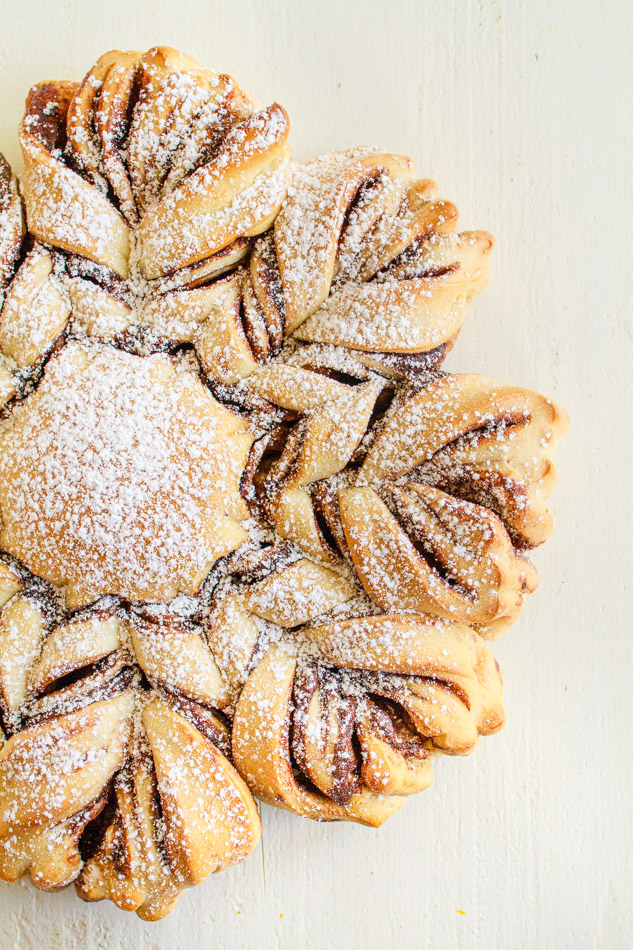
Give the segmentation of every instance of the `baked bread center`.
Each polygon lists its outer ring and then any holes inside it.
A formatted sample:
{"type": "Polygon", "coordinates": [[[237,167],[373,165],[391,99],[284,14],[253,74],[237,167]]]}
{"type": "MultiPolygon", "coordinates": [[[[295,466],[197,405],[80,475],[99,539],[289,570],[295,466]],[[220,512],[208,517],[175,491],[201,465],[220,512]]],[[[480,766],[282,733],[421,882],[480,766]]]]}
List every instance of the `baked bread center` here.
{"type": "Polygon", "coordinates": [[[167,601],[180,594],[195,595],[213,563],[242,543],[247,535],[239,523],[249,516],[239,493],[239,480],[253,439],[244,423],[214,400],[190,363],[158,355],[143,358],[108,347],[71,343],[49,361],[41,384],[13,413],[0,432],[0,545],[35,574],[64,589],[68,608],[79,607],[110,593],[134,601],[167,601]]]}

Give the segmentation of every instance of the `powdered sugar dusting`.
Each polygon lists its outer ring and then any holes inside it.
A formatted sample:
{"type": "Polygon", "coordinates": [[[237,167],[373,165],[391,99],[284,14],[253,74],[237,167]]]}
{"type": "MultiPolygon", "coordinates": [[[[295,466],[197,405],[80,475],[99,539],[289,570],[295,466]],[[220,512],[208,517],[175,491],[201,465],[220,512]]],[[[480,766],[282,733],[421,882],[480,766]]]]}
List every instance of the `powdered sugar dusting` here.
{"type": "Polygon", "coordinates": [[[192,374],[171,365],[164,357],[139,358],[110,349],[88,348],[76,344],[68,347],[51,363],[37,392],[16,410],[1,432],[0,483],[2,487],[3,545],[42,577],[77,588],[83,602],[108,593],[126,594],[134,599],[166,600],[180,592],[194,593],[213,561],[239,543],[244,537],[233,517],[240,507],[237,492],[241,460],[249,441],[244,429],[229,413],[217,406],[192,374]],[[233,444],[237,452],[226,451],[233,444]]]}
{"type": "MultiPolygon", "coordinates": [[[[170,911],[183,888],[250,853],[260,832],[254,801],[230,759],[263,799],[317,819],[351,819],[378,826],[412,793],[427,787],[434,753],[464,754],[504,723],[500,673],[481,635],[493,638],[518,612],[536,577],[518,548],[541,542],[552,526],[543,500],[552,488],[551,447],[565,420],[549,400],[477,377],[442,376],[437,370],[458,331],[467,301],[485,284],[491,239],[484,231],[452,235],[458,210],[427,181],[411,181],[413,162],[370,147],[333,153],[301,167],[288,163],[286,113],[277,103],[262,111],[234,82],[165,47],[103,56],[81,85],[47,83],[33,89],[22,131],[28,222],[40,241],[19,266],[0,314],[0,395],[18,393],[0,420],[1,609],[0,620],[0,723],[8,738],[0,754],[0,873],[57,888],[77,877],[80,894],[91,901],[108,897],[152,920],[170,911]]],[[[16,205],[0,169],[0,231],[16,227],[16,205]]]]}

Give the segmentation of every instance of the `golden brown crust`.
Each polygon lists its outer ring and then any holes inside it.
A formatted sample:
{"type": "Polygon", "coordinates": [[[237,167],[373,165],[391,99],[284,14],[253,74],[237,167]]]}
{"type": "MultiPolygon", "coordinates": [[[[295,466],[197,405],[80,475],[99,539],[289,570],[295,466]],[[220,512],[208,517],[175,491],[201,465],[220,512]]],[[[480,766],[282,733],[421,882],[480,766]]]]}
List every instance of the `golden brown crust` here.
{"type": "Polygon", "coordinates": [[[233,383],[250,376],[249,384],[257,386],[258,367],[277,353],[282,334],[307,342],[342,346],[355,351],[373,353],[427,353],[453,339],[459,332],[468,302],[488,281],[488,256],[494,242],[487,232],[453,233],[458,212],[451,203],[435,199],[435,184],[427,180],[410,182],[414,167],[410,159],[366,148],[326,154],[302,167],[294,167],[291,192],[274,224],[272,239],[269,234],[256,243],[249,267],[228,283],[225,294],[217,297],[213,318],[224,330],[216,350],[207,348],[203,361],[209,374],[220,382],[233,383]],[[262,325],[263,351],[243,328],[244,311],[262,325]]]}
{"type": "Polygon", "coordinates": [[[294,776],[289,745],[290,718],[289,711],[297,659],[274,646],[251,674],[241,692],[234,723],[232,745],[234,759],[237,766],[259,798],[270,804],[286,807],[303,816],[318,820],[354,820],[364,824],[379,826],[405,802],[398,797],[377,795],[366,789],[353,796],[345,807],[340,806],[331,800],[300,785],[294,776]]]}
{"type": "Polygon", "coordinates": [[[0,299],[7,284],[12,275],[19,256],[24,236],[24,217],[20,198],[17,187],[9,166],[4,158],[0,153],[0,299]]]}
{"type": "Polygon", "coordinates": [[[244,858],[258,842],[260,827],[256,807],[248,789],[226,757],[228,749],[224,725],[211,712],[226,703],[227,689],[199,630],[136,620],[133,626],[116,613],[95,613],[49,630],[41,609],[18,593],[2,610],[2,663],[0,667],[0,707],[12,734],[0,751],[0,876],[9,881],[28,873],[36,886],[53,890],[77,879],[79,895],[88,900],[107,898],[147,919],[158,919],[170,910],[184,888],[197,884],[210,873],[244,858]]]}
{"type": "Polygon", "coordinates": [[[151,279],[209,260],[235,242],[263,232],[274,219],[285,195],[289,177],[287,140],[289,125],[287,114],[278,103],[258,112],[253,101],[229,78],[201,68],[193,59],[165,46],[144,53],[113,51],[102,56],[80,85],[56,82],[41,83],[30,91],[19,135],[25,162],[23,189],[29,230],[43,242],[83,256],[127,279],[134,264],[130,258],[135,245],[142,275],[151,279]]]}
{"type": "Polygon", "coordinates": [[[82,606],[110,593],[136,600],[165,601],[181,593],[195,595],[215,560],[239,546],[247,536],[239,523],[247,514],[237,486],[252,440],[244,423],[213,399],[195,374],[178,368],[162,355],[145,359],[110,348],[96,350],[74,343],[49,362],[38,390],[26,399],[0,436],[0,511],[2,515],[1,545],[35,574],[65,589],[68,607],[82,606]]]}
{"type": "Polygon", "coordinates": [[[320,820],[344,819],[381,824],[398,804],[398,798],[426,788],[431,782],[431,758],[434,749],[449,754],[468,754],[480,736],[497,731],[505,721],[500,673],[485,643],[467,626],[421,616],[406,614],[354,618],[307,627],[304,634],[316,648],[314,660],[306,666],[287,646],[272,646],[249,675],[238,700],[233,728],[233,752],[236,764],[261,799],[320,820]]]}
{"type": "Polygon", "coordinates": [[[27,98],[26,111],[19,134],[24,160],[24,169],[21,182],[26,212],[28,231],[43,242],[81,255],[110,268],[122,277],[127,277],[129,270],[130,238],[129,229],[124,219],[103,194],[63,162],[60,152],[66,142],[63,133],[69,103],[76,90],[75,84],[48,82],[34,87],[27,98]]]}
{"type": "Polygon", "coordinates": [[[393,506],[393,512],[369,486],[343,490],[339,496],[341,516],[352,560],[363,585],[374,601],[386,609],[401,607],[473,623],[488,623],[502,617],[516,617],[523,604],[523,595],[536,589],[537,576],[533,565],[516,553],[500,518],[482,507],[446,494],[428,485],[409,483],[404,489],[394,485],[385,486],[386,496],[393,506]]]}
{"type": "Polygon", "coordinates": [[[227,135],[221,151],[212,161],[192,174],[176,189],[161,199],[158,205],[143,217],[139,229],[141,271],[150,279],[177,268],[184,267],[210,256],[228,246],[241,237],[251,237],[266,230],[276,215],[288,182],[286,141],[289,129],[288,116],[280,105],[274,104],[267,109],[248,118],[234,131],[227,135]],[[183,221],[187,222],[187,241],[183,243],[183,221]]]}

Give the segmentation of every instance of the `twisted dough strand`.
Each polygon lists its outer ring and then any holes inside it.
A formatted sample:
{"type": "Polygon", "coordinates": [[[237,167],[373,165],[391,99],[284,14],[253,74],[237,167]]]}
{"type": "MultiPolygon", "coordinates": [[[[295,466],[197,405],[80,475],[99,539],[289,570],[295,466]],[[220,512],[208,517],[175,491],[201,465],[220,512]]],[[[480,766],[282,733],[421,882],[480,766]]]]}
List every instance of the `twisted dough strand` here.
{"type": "Polygon", "coordinates": [[[316,648],[315,658],[306,665],[291,649],[273,645],[250,673],[238,699],[232,734],[234,761],[258,796],[269,803],[280,804],[302,815],[322,820],[347,819],[378,826],[402,804],[403,796],[427,787],[431,780],[431,758],[435,750],[450,754],[465,754],[473,750],[479,735],[496,732],[504,722],[500,671],[482,639],[466,626],[417,615],[384,615],[335,621],[307,627],[304,634],[316,648]]]}
{"type": "MultiPolygon", "coordinates": [[[[212,270],[214,256],[242,239],[262,232],[271,224],[286,193],[289,172],[287,142],[289,123],[285,111],[277,104],[256,113],[254,102],[229,78],[201,68],[194,60],[164,46],[144,54],[111,52],[100,59],[81,84],[49,82],[36,85],[29,94],[20,133],[25,165],[22,182],[29,231],[42,241],[88,259],[127,279],[135,262],[130,258],[135,245],[141,274],[150,279],[196,264],[212,270]]],[[[241,244],[238,250],[242,255],[249,245],[241,244]]]]}
{"type": "Polygon", "coordinates": [[[505,721],[499,669],[485,642],[466,625],[415,614],[364,615],[368,606],[359,602],[353,586],[331,570],[300,558],[284,565],[272,548],[260,563],[266,576],[251,580],[234,565],[235,575],[216,593],[208,627],[209,645],[226,681],[231,683],[236,704],[232,732],[234,762],[260,798],[320,820],[353,820],[378,826],[403,803],[403,796],[427,787],[431,780],[431,760],[436,751],[465,755],[474,749],[479,736],[496,732],[505,721]],[[292,638],[271,633],[270,627],[294,627],[292,638]]]}
{"type": "Polygon", "coordinates": [[[0,877],[14,881],[27,872],[36,886],[53,890],[76,880],[79,895],[90,901],[110,897],[117,905],[154,921],[170,911],[185,887],[196,885],[210,873],[241,860],[254,848],[260,833],[258,813],[248,789],[231,764],[226,724],[215,712],[228,703],[228,689],[198,629],[173,622],[160,626],[136,618],[132,624],[115,613],[95,612],[52,628],[41,608],[7,568],[0,579],[6,600],[0,616],[0,712],[11,733],[0,750],[0,877]],[[143,686],[140,669],[152,687],[143,686]]]}
{"type": "MultiPolygon", "coordinates": [[[[494,241],[485,231],[453,234],[458,210],[449,202],[434,199],[435,184],[427,180],[410,182],[414,164],[408,159],[366,148],[328,154],[294,170],[292,187],[270,234],[256,242],[249,265],[216,289],[210,318],[197,333],[197,348],[205,369],[217,382],[232,383],[257,372],[259,364],[280,351],[281,332],[305,341],[339,345],[360,351],[413,353],[429,351],[457,336],[469,300],[488,283],[488,256],[494,241]]],[[[174,306],[167,298],[162,307],[174,306]]]]}

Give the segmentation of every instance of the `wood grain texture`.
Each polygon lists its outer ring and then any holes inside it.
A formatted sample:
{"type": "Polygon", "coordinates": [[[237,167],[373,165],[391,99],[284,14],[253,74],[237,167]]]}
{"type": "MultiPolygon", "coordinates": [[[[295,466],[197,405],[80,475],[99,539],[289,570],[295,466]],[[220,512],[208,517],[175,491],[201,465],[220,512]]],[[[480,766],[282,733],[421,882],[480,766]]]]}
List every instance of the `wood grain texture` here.
{"type": "Polygon", "coordinates": [[[51,898],[26,885],[0,886],[0,947],[39,950],[202,948],[383,948],[621,950],[633,946],[631,804],[632,754],[630,598],[633,452],[631,444],[633,337],[631,318],[633,100],[633,5],[625,0],[609,0],[600,7],[586,0],[481,0],[363,0],[272,0],[229,4],[218,0],[109,0],[104,4],[2,0],[0,43],[0,148],[19,166],[16,132],[26,88],[37,79],[80,77],[103,50],[169,43],[234,76],[266,103],[277,98],[289,110],[296,158],[351,144],[376,143],[415,156],[420,174],[438,179],[443,194],[459,204],[463,226],[489,228],[497,237],[492,282],[468,320],[449,365],[541,390],[565,404],[573,424],[555,459],[562,475],[553,503],[557,521],[554,537],[535,557],[542,581],[518,625],[495,649],[504,670],[509,721],[502,735],[483,741],[472,759],[440,762],[433,788],[414,799],[379,832],[350,826],[321,826],[264,808],[264,842],[246,864],[222,874],[186,895],[175,912],[159,925],[148,925],[107,905],[83,906],[71,891],[51,898]]]}

